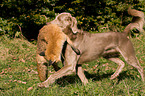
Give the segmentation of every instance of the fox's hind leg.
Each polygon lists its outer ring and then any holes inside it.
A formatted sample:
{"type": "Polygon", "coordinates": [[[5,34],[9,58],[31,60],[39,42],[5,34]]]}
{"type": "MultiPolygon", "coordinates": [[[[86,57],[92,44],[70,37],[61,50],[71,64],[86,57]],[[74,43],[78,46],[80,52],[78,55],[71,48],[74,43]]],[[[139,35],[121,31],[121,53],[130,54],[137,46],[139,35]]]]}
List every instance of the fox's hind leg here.
{"type": "Polygon", "coordinates": [[[48,67],[47,69],[48,65],[48,64],[44,57],[39,55],[38,53],[36,57],[37,62],[37,66],[38,74],[40,81],[45,81],[47,79],[48,75],[48,67]]]}

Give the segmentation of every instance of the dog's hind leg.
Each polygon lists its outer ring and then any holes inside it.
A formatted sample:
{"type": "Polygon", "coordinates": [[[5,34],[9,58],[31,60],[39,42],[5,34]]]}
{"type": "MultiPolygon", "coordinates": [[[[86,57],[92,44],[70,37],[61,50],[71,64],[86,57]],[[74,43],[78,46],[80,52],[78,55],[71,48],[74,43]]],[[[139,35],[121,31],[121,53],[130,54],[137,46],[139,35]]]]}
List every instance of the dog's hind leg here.
{"type": "Polygon", "coordinates": [[[88,79],[86,77],[84,73],[84,71],[81,65],[77,65],[77,74],[85,86],[88,82],[88,79]]]}
{"type": "Polygon", "coordinates": [[[143,69],[140,65],[136,57],[128,57],[126,61],[127,61],[127,63],[131,65],[137,69],[141,76],[143,82],[144,80],[144,73],[143,69]]]}
{"type": "Polygon", "coordinates": [[[112,77],[109,79],[115,79],[119,74],[122,70],[125,65],[123,61],[118,58],[106,58],[109,60],[114,62],[119,65],[114,74],[110,76],[112,77]]]}
{"type": "Polygon", "coordinates": [[[143,69],[140,65],[135,55],[134,49],[132,43],[130,42],[126,42],[128,43],[124,44],[124,46],[120,46],[119,45],[118,50],[124,58],[129,65],[131,65],[137,69],[141,76],[143,82],[144,80],[144,74],[143,69]]]}

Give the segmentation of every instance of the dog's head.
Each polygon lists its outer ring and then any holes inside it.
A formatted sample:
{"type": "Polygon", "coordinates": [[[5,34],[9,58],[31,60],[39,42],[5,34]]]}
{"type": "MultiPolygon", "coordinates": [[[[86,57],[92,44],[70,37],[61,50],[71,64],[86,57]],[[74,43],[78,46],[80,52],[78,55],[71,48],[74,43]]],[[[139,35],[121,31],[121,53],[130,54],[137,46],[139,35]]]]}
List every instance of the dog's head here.
{"type": "Polygon", "coordinates": [[[70,27],[72,29],[73,33],[76,33],[80,31],[77,27],[77,21],[75,17],[72,17],[70,13],[65,13],[67,12],[63,13],[62,13],[57,16],[53,21],[49,22],[49,24],[57,24],[60,28],[61,26],[62,30],[66,28],[66,27],[70,27]]]}

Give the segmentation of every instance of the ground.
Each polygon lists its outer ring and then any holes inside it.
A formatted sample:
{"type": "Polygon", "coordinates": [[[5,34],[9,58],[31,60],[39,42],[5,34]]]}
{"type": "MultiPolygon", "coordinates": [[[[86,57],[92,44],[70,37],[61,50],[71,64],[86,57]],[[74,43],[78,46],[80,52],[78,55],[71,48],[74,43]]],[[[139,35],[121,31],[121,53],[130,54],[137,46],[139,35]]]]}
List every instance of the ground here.
{"type": "MultiPolygon", "coordinates": [[[[97,60],[84,64],[83,67],[85,70],[85,74],[89,81],[89,82],[85,87],[82,83],[79,78],[75,75],[68,76],[61,78],[48,88],[33,88],[32,90],[28,91],[26,90],[34,84],[39,83],[40,83],[38,76],[35,57],[36,51],[36,44],[31,43],[26,40],[16,38],[14,39],[10,39],[5,36],[1,36],[0,39],[0,96],[32,96],[30,95],[39,96],[72,96],[76,95],[81,96],[97,96],[95,95],[104,96],[132,96],[130,95],[139,96],[139,95],[144,96],[145,94],[145,83],[142,82],[139,74],[137,70],[127,64],[119,76],[119,77],[114,80],[110,80],[110,76],[114,73],[118,65],[114,63],[101,58],[97,60]]],[[[141,35],[138,37],[134,38],[130,38],[133,43],[136,53],[137,58],[138,58],[141,65],[144,69],[145,71],[145,35],[141,35]]],[[[49,75],[54,73],[54,71],[50,65],[49,70],[49,75]]],[[[60,67],[63,64],[59,64],[60,67]]],[[[123,60],[122,56],[121,59],[123,60]]]]}

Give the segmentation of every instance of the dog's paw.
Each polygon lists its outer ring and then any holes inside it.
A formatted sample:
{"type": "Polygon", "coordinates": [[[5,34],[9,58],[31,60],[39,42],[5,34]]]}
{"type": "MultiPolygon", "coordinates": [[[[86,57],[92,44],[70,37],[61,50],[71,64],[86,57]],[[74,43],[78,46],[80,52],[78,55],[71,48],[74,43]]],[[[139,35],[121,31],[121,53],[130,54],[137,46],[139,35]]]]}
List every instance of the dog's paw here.
{"type": "Polygon", "coordinates": [[[110,79],[112,80],[116,78],[118,76],[113,75],[112,74],[110,79]]]}
{"type": "Polygon", "coordinates": [[[118,79],[116,78],[120,75],[118,74],[115,74],[111,75],[111,79],[110,77],[111,80],[116,79],[118,79]]]}
{"type": "Polygon", "coordinates": [[[43,88],[48,88],[50,86],[44,82],[40,83],[38,83],[38,87],[43,88]]]}

